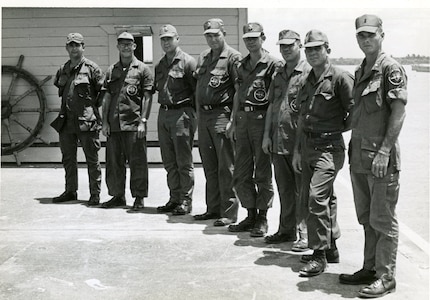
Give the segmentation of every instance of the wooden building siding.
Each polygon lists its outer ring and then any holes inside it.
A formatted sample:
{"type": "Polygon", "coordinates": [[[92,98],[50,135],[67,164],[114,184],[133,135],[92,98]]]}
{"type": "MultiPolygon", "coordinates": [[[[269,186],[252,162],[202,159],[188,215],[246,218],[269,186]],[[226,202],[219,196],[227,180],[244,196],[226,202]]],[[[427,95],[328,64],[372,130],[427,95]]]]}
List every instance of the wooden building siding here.
{"type": "MultiPolygon", "coordinates": [[[[83,34],[85,39],[85,56],[94,61],[104,70],[111,64],[118,60],[118,52],[116,48],[116,33],[113,26],[134,26],[143,25],[150,26],[153,34],[152,43],[153,64],[149,64],[151,70],[163,55],[158,37],[158,31],[161,25],[168,23],[173,24],[178,30],[180,37],[180,46],[184,51],[197,58],[200,52],[208,48],[203,33],[203,24],[207,19],[219,17],[224,20],[227,33],[226,39],[228,44],[242,52],[246,53],[241,37],[241,28],[247,21],[247,10],[243,8],[30,8],[2,8],[2,65],[16,65],[20,54],[25,56],[22,67],[40,80],[50,75],[54,75],[60,65],[67,61],[68,57],[65,48],[65,38],[69,32],[79,32],[83,34]]],[[[56,116],[61,103],[52,79],[43,86],[47,101],[48,110],[45,122],[41,132],[41,137],[56,147],[47,147],[38,140],[33,146],[18,153],[21,162],[60,162],[61,158],[58,147],[58,134],[48,125],[56,116]]],[[[152,145],[157,143],[156,123],[158,112],[157,93],[153,99],[153,105],[148,125],[148,140],[152,145]]],[[[149,157],[150,161],[161,162],[157,149],[149,150],[155,153],[149,157]]],[[[13,156],[2,156],[2,162],[16,161],[13,156]]],[[[104,158],[104,148],[100,154],[104,158]]],[[[101,140],[106,140],[101,134],[101,140]]]]}

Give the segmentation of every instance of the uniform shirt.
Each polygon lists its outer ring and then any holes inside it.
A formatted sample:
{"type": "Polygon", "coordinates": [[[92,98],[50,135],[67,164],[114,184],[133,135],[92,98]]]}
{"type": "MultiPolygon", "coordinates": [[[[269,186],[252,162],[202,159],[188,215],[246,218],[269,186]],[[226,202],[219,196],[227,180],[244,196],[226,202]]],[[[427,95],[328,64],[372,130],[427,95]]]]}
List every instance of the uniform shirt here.
{"type": "Polygon", "coordinates": [[[189,102],[194,105],[194,97],[196,85],[196,80],[193,76],[193,74],[196,69],[196,60],[178,47],[176,50],[175,56],[169,65],[166,54],[155,68],[155,89],[159,92],[158,97],[158,102],[163,105],[174,105],[189,102]]]}
{"type": "Polygon", "coordinates": [[[352,94],[353,84],[353,76],[348,72],[329,64],[320,78],[316,78],[313,71],[310,72],[303,87],[299,92],[300,112],[300,117],[303,121],[303,129],[305,132],[320,133],[341,133],[346,129],[344,122],[349,113],[353,105],[353,98],[352,94]]]}
{"type": "Polygon", "coordinates": [[[137,131],[141,118],[142,102],[144,98],[144,90],[152,93],[153,87],[153,76],[148,66],[134,57],[128,68],[124,68],[120,61],[108,68],[103,88],[112,96],[110,105],[108,118],[110,126],[112,132],[119,131],[137,131]]]}
{"type": "MultiPolygon", "coordinates": [[[[354,98],[355,106],[352,112],[352,121],[351,154],[350,159],[351,169],[357,172],[366,173],[370,173],[371,164],[375,156],[381,145],[386,133],[388,120],[391,112],[390,106],[393,101],[400,101],[406,105],[407,101],[407,76],[402,66],[396,61],[384,53],[380,53],[373,67],[370,75],[364,77],[364,71],[365,59],[357,69],[355,73],[354,98]]],[[[398,139],[391,151],[389,166],[393,167],[397,170],[400,170],[400,152],[398,139]]]]}
{"type": "Polygon", "coordinates": [[[237,78],[237,67],[238,63],[241,58],[241,54],[237,51],[226,44],[225,45],[218,59],[214,59],[211,49],[204,50],[199,57],[195,74],[197,81],[196,95],[199,105],[219,105],[223,104],[228,105],[232,105],[234,95],[235,91],[234,84],[237,78]]]}
{"type": "Polygon", "coordinates": [[[70,60],[58,70],[55,77],[54,84],[58,89],[58,95],[62,98],[61,113],[66,114],[66,126],[65,131],[74,132],[78,129],[82,131],[95,131],[101,129],[101,118],[98,109],[101,105],[101,100],[98,96],[103,83],[103,73],[97,64],[83,57],[78,65],[72,68],[70,60]]]}
{"type": "Polygon", "coordinates": [[[289,77],[287,73],[285,64],[277,68],[274,74],[269,90],[269,101],[272,105],[272,121],[270,130],[270,134],[272,142],[272,148],[274,153],[286,155],[293,153],[297,127],[298,113],[297,95],[305,80],[311,68],[309,64],[304,60],[300,60],[289,77]]]}

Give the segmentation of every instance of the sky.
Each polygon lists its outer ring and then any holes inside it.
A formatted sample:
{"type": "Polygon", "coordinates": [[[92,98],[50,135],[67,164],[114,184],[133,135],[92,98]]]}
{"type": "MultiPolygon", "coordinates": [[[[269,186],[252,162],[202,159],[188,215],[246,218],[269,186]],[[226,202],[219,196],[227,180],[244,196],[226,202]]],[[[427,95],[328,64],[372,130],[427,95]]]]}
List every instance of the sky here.
{"type": "Polygon", "coordinates": [[[327,34],[332,51],[331,56],[336,57],[361,58],[363,55],[357,45],[354,24],[355,18],[363,14],[377,14],[382,18],[385,35],[385,39],[383,45],[384,51],[396,57],[415,54],[419,55],[430,56],[430,1],[425,0],[298,0],[217,0],[212,2],[197,0],[183,0],[179,1],[165,0],[154,1],[144,0],[107,0],[103,1],[91,0],[76,0],[72,1],[58,0],[54,2],[50,0],[2,0],[1,6],[6,7],[142,7],[206,7],[210,8],[223,7],[235,7],[248,8],[248,21],[260,22],[264,27],[267,38],[264,47],[280,59],[279,48],[276,44],[279,32],[283,29],[291,29],[297,31],[303,38],[310,29],[319,29],[327,34]]]}
{"type": "Polygon", "coordinates": [[[415,54],[430,56],[430,8],[408,8],[339,8],[335,7],[329,8],[275,8],[248,8],[248,22],[258,22],[262,24],[267,38],[263,47],[276,56],[280,57],[279,48],[276,44],[279,32],[283,29],[290,29],[299,33],[303,39],[308,31],[312,29],[318,29],[327,34],[332,52],[330,57],[358,58],[364,56],[358,47],[355,36],[355,19],[364,14],[376,14],[382,19],[385,36],[383,47],[384,51],[396,57],[415,54]]]}

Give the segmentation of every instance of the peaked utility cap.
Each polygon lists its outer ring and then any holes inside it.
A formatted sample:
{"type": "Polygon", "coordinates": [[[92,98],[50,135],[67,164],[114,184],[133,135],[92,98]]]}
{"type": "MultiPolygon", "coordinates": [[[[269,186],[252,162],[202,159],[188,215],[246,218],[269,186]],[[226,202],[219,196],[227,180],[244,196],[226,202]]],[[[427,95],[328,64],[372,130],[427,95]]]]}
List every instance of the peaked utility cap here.
{"type": "Polygon", "coordinates": [[[211,33],[225,32],[224,26],[224,22],[221,19],[217,18],[213,18],[215,19],[210,19],[204,23],[203,28],[204,26],[204,34],[211,33]]]}
{"type": "Polygon", "coordinates": [[[84,41],[83,35],[79,33],[69,33],[67,37],[66,45],[72,42],[79,43],[77,44],[82,44],[84,41]]]}
{"type": "Polygon", "coordinates": [[[130,40],[134,42],[134,38],[133,35],[125,31],[126,32],[122,32],[117,38],[118,42],[120,40],[130,40]]]}
{"type": "Polygon", "coordinates": [[[275,44],[279,45],[284,44],[289,45],[295,43],[297,40],[300,41],[300,36],[297,32],[290,30],[282,30],[279,34],[278,42],[275,44]]]}
{"type": "Polygon", "coordinates": [[[263,26],[259,23],[255,22],[251,22],[243,26],[243,30],[244,36],[243,34],[242,38],[256,37],[260,37],[262,34],[264,30],[263,31],[263,26]]]}
{"type": "Polygon", "coordinates": [[[325,33],[315,29],[311,30],[306,34],[306,36],[304,42],[304,48],[313,47],[324,45],[328,45],[329,43],[328,39],[325,33]]]}
{"type": "Polygon", "coordinates": [[[356,33],[364,32],[375,33],[376,33],[379,28],[383,29],[382,28],[382,21],[379,17],[375,15],[365,14],[365,15],[358,17],[355,21],[356,33]]]}
{"type": "Polygon", "coordinates": [[[171,37],[178,36],[178,35],[177,31],[175,27],[169,24],[167,24],[162,26],[161,25],[159,32],[159,38],[167,37],[171,37]]]}

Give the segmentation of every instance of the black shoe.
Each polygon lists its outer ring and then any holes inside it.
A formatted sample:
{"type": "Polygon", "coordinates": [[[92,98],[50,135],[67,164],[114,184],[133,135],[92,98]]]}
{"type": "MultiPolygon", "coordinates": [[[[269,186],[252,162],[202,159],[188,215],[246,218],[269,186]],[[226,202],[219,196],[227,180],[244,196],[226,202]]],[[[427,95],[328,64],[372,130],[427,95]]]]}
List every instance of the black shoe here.
{"type": "Polygon", "coordinates": [[[215,219],[219,219],[220,217],[220,215],[215,213],[210,213],[206,212],[203,214],[193,216],[195,220],[201,221],[206,220],[215,219]]]}
{"type": "MultiPolygon", "coordinates": [[[[340,259],[340,257],[338,249],[330,249],[325,251],[326,259],[328,263],[339,263],[340,259]]],[[[310,255],[302,255],[300,259],[300,261],[304,263],[308,263],[312,258],[314,254],[310,255]]]]}
{"type": "Polygon", "coordinates": [[[312,258],[299,272],[300,276],[305,277],[309,277],[316,276],[322,273],[323,273],[327,266],[327,261],[323,250],[316,250],[312,258]]]}
{"type": "Polygon", "coordinates": [[[263,237],[267,234],[268,228],[267,218],[264,216],[257,216],[257,218],[254,227],[251,231],[250,236],[253,237],[263,237]]]}
{"type": "Polygon", "coordinates": [[[95,206],[99,205],[100,201],[100,196],[97,194],[92,194],[90,197],[90,198],[87,204],[89,206],[95,206]]]}
{"type": "Polygon", "coordinates": [[[227,229],[231,232],[239,232],[252,231],[255,226],[256,220],[252,218],[248,217],[246,217],[246,218],[237,224],[231,225],[227,229]]]}
{"type": "Polygon", "coordinates": [[[126,206],[126,201],[124,196],[115,196],[108,201],[101,204],[101,207],[104,208],[112,208],[117,207],[126,206]]]}
{"type": "Polygon", "coordinates": [[[172,212],[172,215],[185,215],[190,213],[192,209],[191,203],[189,203],[189,201],[184,200],[186,201],[181,202],[183,203],[179,205],[174,208],[172,212]]]}
{"type": "Polygon", "coordinates": [[[373,282],[378,279],[375,277],[376,273],[376,272],[372,270],[361,269],[353,274],[340,274],[339,277],[339,282],[343,284],[356,285],[365,284],[369,284],[373,282]]]}
{"type": "Polygon", "coordinates": [[[363,288],[359,291],[359,296],[363,298],[376,298],[384,296],[388,294],[389,293],[395,292],[396,284],[395,280],[394,278],[390,279],[388,279],[383,276],[375,281],[370,285],[363,288]]]}
{"type": "Polygon", "coordinates": [[[296,234],[295,232],[289,233],[284,233],[276,232],[275,234],[266,236],[264,240],[265,240],[266,243],[272,244],[276,244],[286,242],[296,241],[296,234]]]}
{"type": "Polygon", "coordinates": [[[135,211],[139,210],[144,209],[144,199],[141,197],[136,197],[134,203],[132,207],[132,210],[136,210],[135,211]]]}
{"type": "Polygon", "coordinates": [[[172,212],[179,204],[180,203],[174,203],[170,201],[163,206],[161,206],[157,207],[157,212],[162,213],[172,212]]]}
{"type": "Polygon", "coordinates": [[[58,203],[70,201],[75,200],[77,200],[77,192],[69,192],[65,191],[65,192],[58,196],[53,198],[52,201],[54,203],[58,203]]]}

